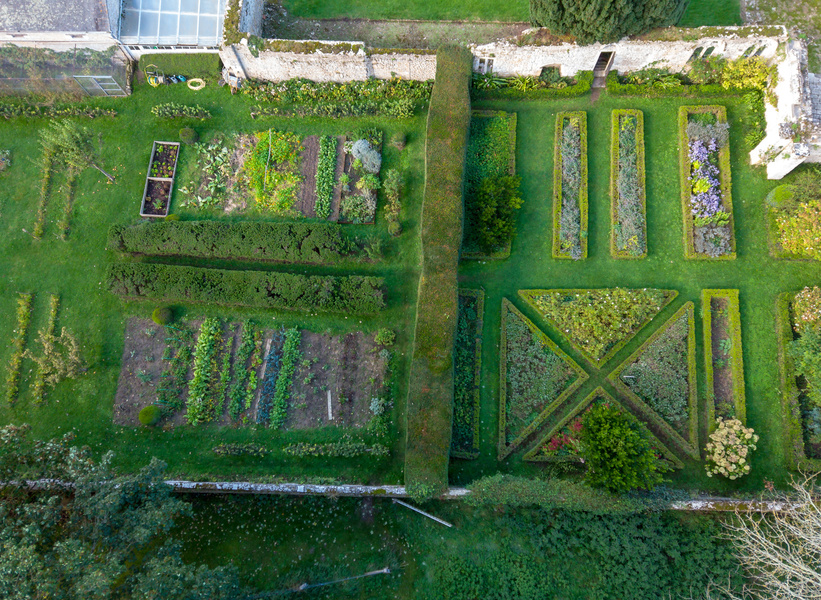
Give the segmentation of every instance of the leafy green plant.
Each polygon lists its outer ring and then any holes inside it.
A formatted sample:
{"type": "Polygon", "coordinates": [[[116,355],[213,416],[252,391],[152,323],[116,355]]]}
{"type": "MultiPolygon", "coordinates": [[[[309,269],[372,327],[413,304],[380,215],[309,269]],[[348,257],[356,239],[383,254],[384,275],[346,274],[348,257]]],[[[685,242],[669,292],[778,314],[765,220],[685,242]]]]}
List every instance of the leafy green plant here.
{"type": "Polygon", "coordinates": [[[189,384],[186,419],[189,424],[196,424],[213,420],[217,415],[211,410],[208,402],[209,386],[212,376],[212,362],[216,359],[222,338],[222,323],[218,318],[210,317],[204,320],[201,326],[194,353],[192,378],[189,384]]]}
{"type": "Polygon", "coordinates": [[[316,197],[315,212],[317,217],[325,219],[329,217],[331,210],[331,203],[333,196],[335,184],[335,174],[337,158],[336,148],[337,144],[337,139],[333,136],[321,136],[319,142],[319,150],[317,163],[316,186],[316,197]]]}
{"type": "Polygon", "coordinates": [[[388,347],[392,346],[395,342],[396,336],[395,332],[389,328],[380,328],[377,332],[374,338],[375,343],[384,346],[388,347]]]}
{"type": "Polygon", "coordinates": [[[270,425],[275,429],[282,429],[287,416],[287,406],[290,396],[292,379],[298,362],[302,355],[299,349],[301,338],[301,331],[295,328],[286,330],[285,341],[283,349],[281,367],[276,380],[275,389],[271,408],[270,425]]]}
{"type": "Polygon", "coordinates": [[[190,118],[203,120],[211,118],[211,113],[206,109],[198,105],[187,105],[171,102],[157,105],[151,108],[151,113],[158,118],[190,118]]]}
{"type": "Polygon", "coordinates": [[[12,352],[6,379],[6,398],[11,404],[16,400],[19,389],[20,375],[20,369],[24,352],[26,338],[31,317],[31,302],[34,295],[30,294],[18,293],[16,315],[17,320],[14,332],[15,334],[11,341],[12,352]]]}
{"type": "Polygon", "coordinates": [[[387,202],[385,209],[385,216],[388,223],[388,231],[390,235],[395,236],[400,235],[402,231],[400,219],[401,208],[401,192],[403,184],[402,176],[397,169],[390,169],[386,172],[383,186],[382,186],[387,202]]]}
{"type": "Polygon", "coordinates": [[[515,225],[517,210],[523,205],[519,190],[520,184],[520,177],[505,175],[498,177],[487,177],[480,183],[477,196],[478,218],[478,240],[481,250],[485,253],[490,254],[495,250],[510,243],[515,234],[515,225]]]}
{"type": "Polygon", "coordinates": [[[386,457],[390,454],[390,450],[387,446],[380,444],[369,445],[364,442],[352,440],[348,438],[340,442],[324,443],[297,443],[288,445],[283,448],[284,454],[300,457],[335,457],[352,458],[360,456],[386,457]]]}
{"type": "Polygon", "coordinates": [[[296,202],[301,176],[299,172],[300,154],[303,149],[300,138],[293,133],[271,130],[256,133],[257,143],[243,164],[255,196],[257,204],[261,209],[277,212],[287,210],[296,202]]]}

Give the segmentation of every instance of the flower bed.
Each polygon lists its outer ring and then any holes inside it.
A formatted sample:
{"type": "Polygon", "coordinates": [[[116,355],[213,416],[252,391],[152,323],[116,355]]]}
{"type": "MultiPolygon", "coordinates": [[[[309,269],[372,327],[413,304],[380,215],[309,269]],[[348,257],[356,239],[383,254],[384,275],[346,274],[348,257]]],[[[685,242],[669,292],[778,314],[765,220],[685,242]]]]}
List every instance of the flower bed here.
{"type": "Polygon", "coordinates": [[[644,133],[643,112],[639,110],[613,110],[611,119],[611,171],[610,184],[611,206],[611,255],[616,258],[638,259],[647,257],[645,166],[644,133]]]}
{"type": "Polygon", "coordinates": [[[736,259],[732,202],[728,127],[725,106],[681,106],[678,113],[680,148],[680,174],[684,230],[685,257],[689,259],[736,259]]]}
{"type": "Polygon", "coordinates": [[[560,112],[556,118],[553,177],[553,238],[552,257],[560,259],[582,259],[587,257],[588,193],[587,133],[586,111],[560,112]]]}
{"type": "Polygon", "coordinates": [[[498,459],[503,460],[527,439],[588,377],[578,365],[505,298],[502,304],[502,329],[500,359],[500,401],[498,459]]]}
{"type": "Polygon", "coordinates": [[[479,203],[479,189],[483,180],[508,175],[515,176],[515,159],[517,115],[500,111],[474,110],[471,114],[471,119],[466,160],[465,219],[461,259],[496,259],[507,258],[510,254],[510,242],[487,253],[480,250],[479,235],[479,214],[481,210],[479,203]]]}
{"type": "Polygon", "coordinates": [[[611,358],[637,333],[678,295],[675,290],[604,288],[598,289],[521,290],[518,295],[535,309],[588,360],[598,368],[611,358]]]}
{"type": "Polygon", "coordinates": [[[459,313],[454,350],[454,401],[453,430],[451,446],[451,456],[464,459],[478,459],[479,451],[480,398],[480,384],[484,299],[484,292],[480,290],[459,290],[459,313]]]}
{"type": "Polygon", "coordinates": [[[168,215],[180,145],[178,142],[160,142],[154,141],[148,169],[140,213],[140,217],[164,217],[168,215]]]}
{"type": "MultiPolygon", "coordinates": [[[[523,460],[531,462],[583,462],[583,449],[581,443],[581,432],[583,428],[583,420],[586,413],[594,404],[603,403],[617,407],[627,413],[624,407],[602,388],[598,387],[544,435],[534,446],[531,450],[524,455],[523,460]]],[[[683,468],[683,463],[663,444],[650,432],[644,428],[658,459],[673,468],[683,468]]]]}
{"type": "Polygon", "coordinates": [[[663,434],[664,438],[672,441],[694,459],[700,459],[698,439],[698,408],[696,375],[694,304],[688,301],[637,350],[612,372],[608,379],[625,397],[646,422],[650,423],[663,434]]]}
{"type": "Polygon", "coordinates": [[[716,418],[731,419],[738,419],[742,424],[746,424],[745,386],[743,372],[743,355],[741,341],[741,326],[738,290],[731,289],[723,290],[702,289],[702,314],[705,356],[706,387],[708,403],[708,421],[710,432],[714,431],[716,426],[716,418]]]}

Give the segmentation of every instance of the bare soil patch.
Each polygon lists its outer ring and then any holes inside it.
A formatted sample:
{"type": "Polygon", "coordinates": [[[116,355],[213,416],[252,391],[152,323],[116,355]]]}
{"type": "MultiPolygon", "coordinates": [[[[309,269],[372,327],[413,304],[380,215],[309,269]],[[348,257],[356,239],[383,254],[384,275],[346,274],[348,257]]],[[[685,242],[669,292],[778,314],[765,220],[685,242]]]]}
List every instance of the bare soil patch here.
{"type": "Polygon", "coordinates": [[[303,429],[333,425],[343,427],[364,427],[371,418],[370,403],[372,398],[379,396],[383,384],[387,363],[371,337],[359,332],[338,336],[304,331],[300,346],[302,357],[294,374],[285,429],[303,429]],[[330,415],[328,400],[330,392],[330,415]]]}
{"type": "Polygon", "coordinates": [[[715,396],[716,416],[727,418],[732,417],[735,413],[733,399],[733,379],[730,350],[725,355],[721,340],[731,340],[729,317],[727,313],[728,303],[726,298],[713,298],[711,300],[711,325],[713,364],[713,392],[715,396]]]}

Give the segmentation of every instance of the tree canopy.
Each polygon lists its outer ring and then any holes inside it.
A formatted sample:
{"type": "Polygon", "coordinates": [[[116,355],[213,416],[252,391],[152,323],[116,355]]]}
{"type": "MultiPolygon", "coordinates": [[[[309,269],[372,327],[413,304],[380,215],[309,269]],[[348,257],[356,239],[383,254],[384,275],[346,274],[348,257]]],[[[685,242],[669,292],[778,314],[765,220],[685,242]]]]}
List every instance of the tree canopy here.
{"type": "Polygon", "coordinates": [[[168,536],[175,518],[190,512],[190,506],[172,495],[163,478],[165,464],[155,458],[136,474],[120,475],[111,468],[112,453],[108,453],[99,461],[94,461],[88,448],[71,447],[72,434],[46,442],[30,440],[28,426],[8,426],[0,428],[0,479],[13,483],[0,489],[0,597],[12,600],[66,600],[73,599],[96,600],[218,600],[241,597],[240,585],[235,570],[221,567],[215,569],[183,563],[178,545],[168,536]],[[73,487],[59,484],[35,493],[24,481],[49,479],[73,483],[73,487]]]}
{"type": "Polygon", "coordinates": [[[585,44],[595,42],[613,42],[625,36],[642,34],[653,28],[673,25],[679,20],[687,6],[689,0],[530,0],[531,21],[534,26],[544,27],[557,34],[568,34],[574,36],[579,43],[585,44]]]}

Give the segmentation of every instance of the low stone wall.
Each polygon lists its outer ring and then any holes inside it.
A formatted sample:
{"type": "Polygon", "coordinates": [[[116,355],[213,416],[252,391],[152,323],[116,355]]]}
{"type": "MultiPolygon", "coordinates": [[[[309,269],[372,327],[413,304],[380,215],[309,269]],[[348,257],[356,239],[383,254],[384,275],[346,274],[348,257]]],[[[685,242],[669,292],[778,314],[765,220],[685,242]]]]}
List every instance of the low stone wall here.
{"type": "MultiPolygon", "coordinates": [[[[260,51],[258,56],[253,56],[245,42],[223,48],[220,53],[223,64],[231,70],[248,78],[270,81],[281,81],[294,78],[303,78],[318,82],[325,81],[341,82],[366,79],[373,77],[380,79],[395,77],[412,80],[426,80],[435,78],[436,55],[395,53],[369,55],[364,51],[332,53],[319,50],[309,53],[260,51]]],[[[344,43],[361,45],[361,42],[327,42],[328,46],[344,43]]]]}

